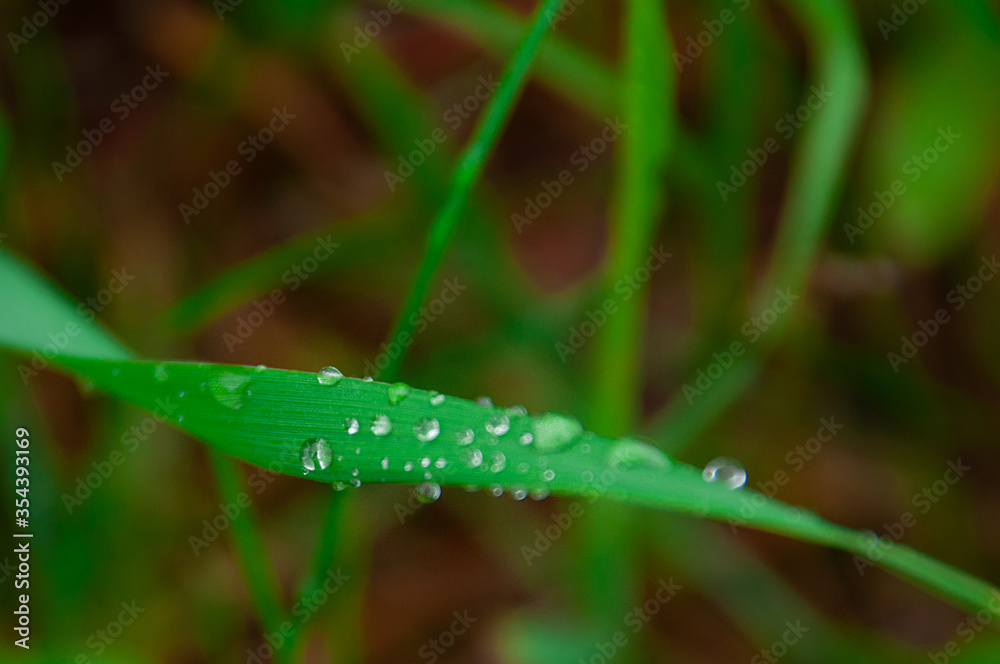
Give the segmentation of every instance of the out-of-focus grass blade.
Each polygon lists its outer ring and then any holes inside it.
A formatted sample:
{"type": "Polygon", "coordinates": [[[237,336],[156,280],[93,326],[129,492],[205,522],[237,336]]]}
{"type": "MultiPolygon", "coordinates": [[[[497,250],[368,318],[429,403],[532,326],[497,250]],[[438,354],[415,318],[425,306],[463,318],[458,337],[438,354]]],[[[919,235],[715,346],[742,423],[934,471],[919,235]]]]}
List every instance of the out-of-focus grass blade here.
{"type": "MultiPolygon", "coordinates": [[[[563,39],[553,38],[541,47],[538,57],[537,68],[539,79],[581,108],[600,117],[614,113],[619,105],[618,83],[610,67],[600,59],[563,39]]],[[[408,5],[412,10],[447,25],[472,38],[496,57],[505,57],[512,53],[524,33],[525,24],[515,13],[498,4],[481,0],[413,0],[408,5]]]]}
{"type": "MultiPolygon", "coordinates": [[[[521,92],[526,84],[531,66],[549,28],[549,18],[558,8],[561,0],[540,0],[532,16],[529,26],[508,64],[498,89],[486,104],[468,144],[459,161],[449,187],[448,195],[431,227],[427,244],[416,276],[389,338],[394,341],[407,340],[412,337],[415,315],[425,298],[474,186],[478,181],[521,92]]],[[[398,373],[404,354],[391,355],[383,374],[389,381],[398,373]]]]}
{"type": "MultiPolygon", "coordinates": [[[[799,19],[809,39],[815,61],[813,79],[817,85],[826,85],[833,93],[821,109],[799,132],[801,142],[792,159],[790,180],[779,223],[779,229],[770,264],[751,304],[751,312],[761,311],[777,289],[788,289],[794,294],[803,294],[811,265],[833,216],[835,205],[866,99],[868,78],[861,42],[849,8],[842,0],[788,0],[790,7],[799,19]]],[[[666,411],[655,419],[650,429],[674,450],[682,449],[739,396],[756,377],[764,357],[777,345],[789,320],[783,316],[753,348],[736,359],[731,367],[692,405],[680,392],[666,411]]]]}

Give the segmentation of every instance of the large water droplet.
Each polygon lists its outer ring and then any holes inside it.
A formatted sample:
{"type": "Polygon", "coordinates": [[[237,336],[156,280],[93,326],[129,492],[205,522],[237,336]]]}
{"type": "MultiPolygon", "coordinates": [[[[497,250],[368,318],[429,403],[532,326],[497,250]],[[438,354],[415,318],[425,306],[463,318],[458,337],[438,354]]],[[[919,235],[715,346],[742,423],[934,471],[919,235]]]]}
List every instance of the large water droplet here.
{"type": "Polygon", "coordinates": [[[159,362],[154,369],[154,378],[158,381],[162,382],[168,380],[168,373],[165,364],[159,362]]]}
{"type": "Polygon", "coordinates": [[[704,469],[702,475],[704,480],[710,482],[719,482],[729,489],[736,489],[741,487],[747,482],[747,475],[745,470],[742,466],[739,461],[725,457],[718,457],[707,464],[704,469]]]}
{"type": "Polygon", "coordinates": [[[534,448],[540,452],[556,451],[572,445],[583,433],[583,427],[576,419],[565,414],[550,412],[536,417],[533,424],[534,436],[534,448]]]}
{"type": "Polygon", "coordinates": [[[506,457],[503,453],[498,451],[492,455],[491,460],[490,471],[496,473],[502,471],[506,466],[506,457]]]}
{"type": "Polygon", "coordinates": [[[415,487],[414,492],[418,499],[424,503],[430,503],[434,502],[440,498],[442,491],[441,487],[439,484],[431,482],[422,482],[415,487]]]}
{"type": "Polygon", "coordinates": [[[370,425],[370,430],[375,436],[382,437],[389,435],[392,430],[392,423],[388,416],[384,414],[377,414],[372,419],[370,425]]]}
{"type": "Polygon", "coordinates": [[[396,405],[403,401],[410,393],[410,388],[406,383],[397,382],[390,386],[389,391],[389,401],[391,405],[396,405]]]}
{"type": "Polygon", "coordinates": [[[496,436],[502,436],[508,432],[510,428],[510,424],[508,416],[504,414],[497,414],[488,419],[485,425],[486,432],[496,436]]]}
{"type": "Polygon", "coordinates": [[[336,368],[331,366],[326,366],[317,375],[318,382],[322,385],[338,385],[344,377],[341,371],[336,368]]]}
{"type": "Polygon", "coordinates": [[[431,418],[422,418],[414,428],[414,432],[418,440],[422,442],[430,442],[437,438],[440,433],[440,426],[438,420],[431,418]]]}
{"type": "Polygon", "coordinates": [[[347,417],[344,422],[344,428],[349,435],[353,435],[357,433],[360,429],[360,425],[357,419],[352,417],[347,417]]]}
{"type": "Polygon", "coordinates": [[[459,445],[469,445],[474,441],[475,437],[474,433],[472,429],[466,429],[456,433],[456,439],[459,445]]]}
{"type": "Polygon", "coordinates": [[[659,449],[641,440],[622,438],[612,446],[607,458],[608,465],[614,469],[626,469],[639,467],[644,468],[661,468],[670,465],[669,458],[659,449]]]}
{"type": "Polygon", "coordinates": [[[251,380],[250,376],[236,374],[231,372],[222,372],[212,377],[209,388],[212,395],[219,403],[228,408],[235,409],[241,409],[251,380]]]}
{"type": "Polygon", "coordinates": [[[477,468],[481,466],[483,462],[483,455],[481,450],[477,449],[467,449],[463,451],[462,456],[463,463],[470,468],[477,468]]]}
{"type": "Polygon", "coordinates": [[[484,407],[493,408],[493,402],[491,398],[487,396],[478,396],[475,401],[479,405],[484,407]]]}
{"type": "Polygon", "coordinates": [[[304,475],[317,469],[325,469],[329,466],[333,459],[332,447],[323,439],[319,438],[315,438],[305,441],[300,449],[300,454],[304,475]]]}

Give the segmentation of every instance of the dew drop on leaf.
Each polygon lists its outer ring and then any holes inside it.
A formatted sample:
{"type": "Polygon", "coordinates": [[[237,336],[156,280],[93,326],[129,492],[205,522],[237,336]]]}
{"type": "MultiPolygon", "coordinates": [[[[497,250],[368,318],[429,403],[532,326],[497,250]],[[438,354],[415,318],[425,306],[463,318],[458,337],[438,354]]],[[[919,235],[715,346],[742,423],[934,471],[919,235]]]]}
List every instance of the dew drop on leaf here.
{"type": "Polygon", "coordinates": [[[607,458],[608,465],[613,469],[648,468],[662,468],[670,465],[669,458],[659,449],[643,441],[629,438],[624,438],[619,440],[612,446],[607,458]]]}
{"type": "Polygon", "coordinates": [[[508,432],[510,428],[509,418],[504,414],[497,414],[488,419],[485,425],[486,432],[496,436],[502,436],[508,432]]]}
{"type": "Polygon", "coordinates": [[[466,429],[456,433],[456,439],[459,445],[469,445],[474,441],[475,437],[474,433],[472,429],[466,429]]]}
{"type": "Polygon", "coordinates": [[[491,458],[490,471],[496,473],[501,472],[506,466],[506,457],[503,453],[498,451],[493,454],[491,458]]]}
{"type": "Polygon", "coordinates": [[[467,449],[463,451],[462,458],[464,464],[470,468],[477,468],[481,466],[483,462],[483,455],[480,449],[467,449]]]}
{"type": "Polygon", "coordinates": [[[525,489],[518,488],[513,491],[512,497],[517,501],[522,501],[527,497],[528,493],[525,489]]]}
{"type": "Polygon", "coordinates": [[[229,372],[222,372],[212,377],[208,389],[217,402],[228,408],[235,409],[240,409],[243,405],[250,382],[252,377],[229,372]]]}
{"type": "Polygon", "coordinates": [[[392,430],[392,423],[388,416],[384,414],[377,414],[372,419],[370,425],[370,430],[375,436],[382,437],[389,435],[392,430]]]}
{"type": "Polygon", "coordinates": [[[319,438],[313,438],[304,442],[300,450],[300,456],[304,475],[317,469],[326,469],[332,461],[333,457],[332,449],[328,443],[323,439],[319,438]]]}
{"type": "Polygon", "coordinates": [[[344,428],[349,435],[353,435],[357,433],[360,429],[360,425],[357,419],[352,417],[349,417],[344,420],[344,428]]]}
{"type": "Polygon", "coordinates": [[[561,413],[550,412],[537,417],[533,423],[534,437],[534,448],[540,452],[545,452],[561,450],[574,444],[583,432],[583,428],[579,421],[572,417],[561,413]]]}
{"type": "Polygon", "coordinates": [[[165,364],[159,362],[154,369],[154,378],[158,381],[162,382],[168,380],[168,373],[165,364]]]}
{"type": "Polygon", "coordinates": [[[390,386],[389,391],[389,401],[391,405],[396,405],[402,402],[410,393],[410,388],[406,383],[398,382],[390,386]]]}
{"type": "Polygon", "coordinates": [[[422,442],[430,442],[437,438],[440,433],[440,426],[438,421],[433,418],[422,418],[414,428],[414,432],[418,440],[422,442]]]}
{"type": "Polygon", "coordinates": [[[322,385],[336,385],[340,383],[344,377],[341,371],[336,368],[331,366],[326,366],[317,375],[317,381],[322,385]]]}
{"type": "Polygon", "coordinates": [[[708,482],[719,482],[729,489],[737,489],[743,486],[747,480],[747,475],[745,470],[739,461],[726,457],[718,457],[707,464],[704,469],[702,475],[704,480],[708,482]]]}
{"type": "Polygon", "coordinates": [[[424,503],[432,503],[440,498],[442,491],[441,487],[439,484],[431,482],[422,482],[415,487],[414,491],[418,499],[424,503]]]}
{"type": "Polygon", "coordinates": [[[388,458],[387,456],[382,458],[381,465],[382,469],[387,470],[388,470],[390,463],[389,456],[388,458]]]}
{"type": "Polygon", "coordinates": [[[446,399],[445,395],[435,391],[431,391],[429,401],[432,406],[438,406],[444,403],[446,399]]]}
{"type": "Polygon", "coordinates": [[[551,469],[545,469],[542,474],[542,479],[547,482],[553,480],[555,477],[555,472],[551,469]]]}
{"type": "Polygon", "coordinates": [[[532,444],[534,440],[534,435],[530,432],[524,432],[519,438],[519,442],[521,445],[528,446],[532,444]]]}

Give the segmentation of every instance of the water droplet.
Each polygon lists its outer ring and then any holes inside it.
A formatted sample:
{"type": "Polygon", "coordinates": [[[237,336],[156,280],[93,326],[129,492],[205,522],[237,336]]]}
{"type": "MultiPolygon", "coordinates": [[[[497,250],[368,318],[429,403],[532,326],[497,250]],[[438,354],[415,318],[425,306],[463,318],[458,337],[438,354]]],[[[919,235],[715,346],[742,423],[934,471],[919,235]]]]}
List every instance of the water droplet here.
{"type": "Polygon", "coordinates": [[[589,454],[591,450],[591,447],[589,443],[584,443],[580,445],[580,452],[583,454],[589,454]]]}
{"type": "Polygon", "coordinates": [[[510,428],[509,418],[504,414],[497,414],[492,417],[486,422],[485,427],[486,431],[491,434],[497,436],[502,436],[508,432],[510,428]]]}
{"type": "Polygon", "coordinates": [[[375,436],[382,437],[389,435],[392,430],[392,423],[388,416],[384,414],[378,414],[371,419],[370,430],[375,436]]]}
{"type": "Polygon", "coordinates": [[[524,432],[519,438],[519,443],[522,445],[527,446],[532,444],[534,440],[534,435],[530,432],[524,432]]]}
{"type": "Polygon", "coordinates": [[[364,376],[362,379],[363,382],[367,382],[369,383],[374,382],[374,378],[370,376],[364,376]]]}
{"type": "Polygon", "coordinates": [[[360,473],[359,469],[357,468],[353,468],[351,472],[351,475],[355,477],[357,477],[360,473]]]}
{"type": "Polygon", "coordinates": [[[589,483],[593,481],[594,477],[593,473],[590,471],[584,471],[581,476],[584,483],[589,483]]]}
{"type": "Polygon", "coordinates": [[[520,474],[527,474],[530,469],[530,464],[526,462],[520,462],[517,467],[517,472],[520,474]]]}
{"type": "Polygon", "coordinates": [[[747,475],[745,470],[739,462],[733,459],[725,457],[718,457],[707,464],[704,469],[702,475],[704,480],[710,482],[719,482],[729,489],[736,489],[741,487],[747,482],[747,475]]]}
{"type": "Polygon", "coordinates": [[[154,369],[154,378],[158,381],[162,382],[168,380],[168,373],[165,364],[159,362],[154,369]]]}
{"type": "Polygon", "coordinates": [[[522,405],[515,405],[506,409],[507,414],[515,417],[528,415],[527,409],[522,405]]]}
{"type": "Polygon", "coordinates": [[[215,400],[227,408],[238,409],[242,407],[247,389],[251,380],[250,376],[237,374],[230,372],[223,372],[211,377],[209,389],[215,400]]]}
{"type": "Polygon", "coordinates": [[[542,474],[542,479],[547,482],[552,480],[555,478],[555,474],[554,470],[550,469],[545,469],[542,474]]]}
{"type": "Polygon", "coordinates": [[[410,393],[410,388],[406,383],[397,382],[390,386],[389,391],[389,401],[391,405],[396,405],[403,401],[410,393]]]}
{"type": "Polygon", "coordinates": [[[432,503],[440,498],[442,491],[441,487],[439,484],[431,482],[422,482],[416,486],[414,490],[415,494],[420,501],[424,503],[432,503]]]}
{"type": "Polygon", "coordinates": [[[338,385],[344,377],[341,371],[336,368],[331,366],[326,366],[317,375],[318,382],[322,385],[338,385]]]}
{"type": "Polygon", "coordinates": [[[405,462],[403,467],[405,472],[409,472],[413,470],[414,466],[413,462],[408,461],[406,462],[405,462]]]}
{"type": "Polygon", "coordinates": [[[347,483],[340,481],[334,481],[331,486],[334,490],[338,492],[344,491],[348,487],[347,483]]]}
{"type": "Polygon", "coordinates": [[[434,462],[434,466],[439,469],[443,469],[447,464],[447,460],[443,458],[439,458],[434,462]]]}
{"type": "Polygon", "coordinates": [[[326,469],[332,461],[333,455],[331,447],[324,439],[318,438],[314,438],[306,441],[302,446],[300,450],[300,456],[303,468],[303,473],[306,474],[317,469],[326,469]]]}
{"type": "Polygon", "coordinates": [[[490,489],[491,494],[495,497],[501,497],[504,491],[502,485],[492,485],[490,489]]]}
{"type": "Polygon", "coordinates": [[[353,478],[349,481],[351,486],[355,488],[360,488],[362,485],[362,481],[357,478],[353,478]]]}
{"type": "Polygon", "coordinates": [[[480,396],[474,401],[479,405],[484,407],[493,408],[493,402],[491,398],[487,396],[480,396]]]}
{"type": "Polygon", "coordinates": [[[429,401],[432,406],[438,406],[444,403],[446,399],[445,395],[435,391],[431,391],[429,401]]]}
{"type": "Polygon", "coordinates": [[[498,451],[492,455],[491,460],[490,471],[496,473],[502,471],[506,466],[506,457],[503,453],[498,451]]]}
{"type": "Polygon", "coordinates": [[[629,438],[624,438],[619,440],[612,446],[607,458],[608,465],[614,469],[647,468],[663,468],[670,464],[669,458],[659,449],[643,441],[629,438]]]}
{"type": "Polygon", "coordinates": [[[534,433],[534,448],[541,452],[556,451],[572,445],[583,434],[583,427],[576,419],[570,416],[552,412],[536,417],[533,425],[534,433]]]}
{"type": "Polygon", "coordinates": [[[477,468],[481,466],[483,462],[483,455],[480,449],[467,449],[463,451],[462,459],[466,466],[470,468],[477,468]]]}
{"type": "Polygon", "coordinates": [[[381,465],[381,467],[385,470],[389,469],[390,461],[388,456],[382,458],[381,465]]]}
{"type": "Polygon", "coordinates": [[[426,468],[427,468],[431,465],[432,461],[429,457],[424,457],[420,459],[420,463],[421,467],[426,468]]]}
{"type": "Polygon", "coordinates": [[[414,428],[414,432],[418,440],[422,442],[430,442],[437,438],[440,432],[440,426],[438,420],[431,418],[422,418],[414,428]]]}
{"type": "Polygon", "coordinates": [[[349,435],[353,435],[357,433],[361,429],[357,418],[349,417],[344,420],[344,428],[349,435]]]}
{"type": "Polygon", "coordinates": [[[512,495],[515,500],[520,501],[524,500],[527,497],[528,493],[525,489],[519,488],[515,489],[512,495]]]}
{"type": "Polygon", "coordinates": [[[549,492],[547,488],[541,487],[532,490],[530,495],[532,499],[538,501],[543,500],[549,496],[549,492]]]}
{"type": "Polygon", "coordinates": [[[460,446],[461,445],[468,445],[473,442],[475,437],[474,433],[472,429],[466,429],[456,433],[456,438],[460,446]]]}

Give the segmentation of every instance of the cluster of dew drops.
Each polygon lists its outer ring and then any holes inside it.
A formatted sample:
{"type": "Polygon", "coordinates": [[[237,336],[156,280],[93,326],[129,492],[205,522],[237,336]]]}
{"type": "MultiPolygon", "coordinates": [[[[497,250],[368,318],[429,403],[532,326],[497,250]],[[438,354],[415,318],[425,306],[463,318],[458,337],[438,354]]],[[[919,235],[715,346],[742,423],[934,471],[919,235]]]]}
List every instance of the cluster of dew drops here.
{"type": "MultiPolygon", "coordinates": [[[[559,413],[547,413],[534,419],[533,430],[518,435],[519,444],[544,452],[558,452],[577,445],[587,435],[576,419],[559,413]]],[[[613,447],[608,462],[612,467],[633,467],[637,465],[664,467],[670,464],[668,457],[660,450],[641,440],[627,438],[621,440],[613,447]]],[[[494,473],[504,470],[508,461],[502,451],[496,451],[488,456],[472,445],[477,433],[469,427],[455,432],[455,440],[462,449],[462,461],[469,468],[484,467],[494,473]]],[[[729,489],[742,488],[747,480],[746,471],[738,461],[727,457],[720,457],[708,462],[701,475],[706,482],[718,483],[729,489]]],[[[431,467],[441,471],[447,464],[446,459],[426,456],[416,462],[406,461],[403,466],[404,471],[423,470],[425,480],[416,486],[414,493],[422,502],[434,502],[442,495],[441,485],[432,481],[431,467]]],[[[334,461],[342,461],[343,457],[335,456],[331,445],[323,438],[312,438],[301,444],[300,455],[303,474],[328,468],[334,461]]],[[[490,441],[494,442],[511,431],[510,415],[526,417],[527,411],[520,405],[504,410],[497,410],[483,425],[490,441]]],[[[413,434],[420,443],[429,443],[439,438],[442,432],[440,424],[434,417],[424,417],[413,426],[413,434]]],[[[376,414],[366,425],[375,437],[385,437],[393,432],[393,422],[387,414],[376,414]]],[[[332,366],[323,368],[317,375],[318,384],[326,386],[337,386],[344,378],[342,372],[332,366]]],[[[530,496],[541,501],[550,494],[543,485],[533,489],[515,488],[511,495],[518,501],[530,496]]],[[[407,398],[411,390],[405,383],[395,383],[389,387],[389,405],[397,405],[407,398]]],[[[342,425],[347,434],[353,436],[361,431],[362,425],[357,418],[347,416],[342,425]]],[[[546,456],[539,457],[542,480],[547,483],[555,478],[555,471],[547,467],[546,456]]],[[[333,485],[338,491],[349,486],[360,487],[359,469],[354,467],[349,483],[338,482],[333,485]]],[[[439,406],[446,401],[445,395],[431,391],[429,401],[432,406],[439,406]]],[[[479,397],[477,404],[494,410],[493,402],[487,397],[479,397]]],[[[495,497],[503,494],[503,486],[494,483],[489,490],[495,497]]],[[[589,484],[594,478],[592,471],[583,471],[581,479],[589,484]]],[[[518,466],[519,473],[527,473],[531,467],[525,461],[518,466]]],[[[388,471],[390,460],[388,455],[381,460],[381,468],[388,471]]],[[[590,444],[585,442],[578,446],[582,453],[589,453],[590,444]]],[[[467,487],[474,492],[477,487],[467,487]]]]}

